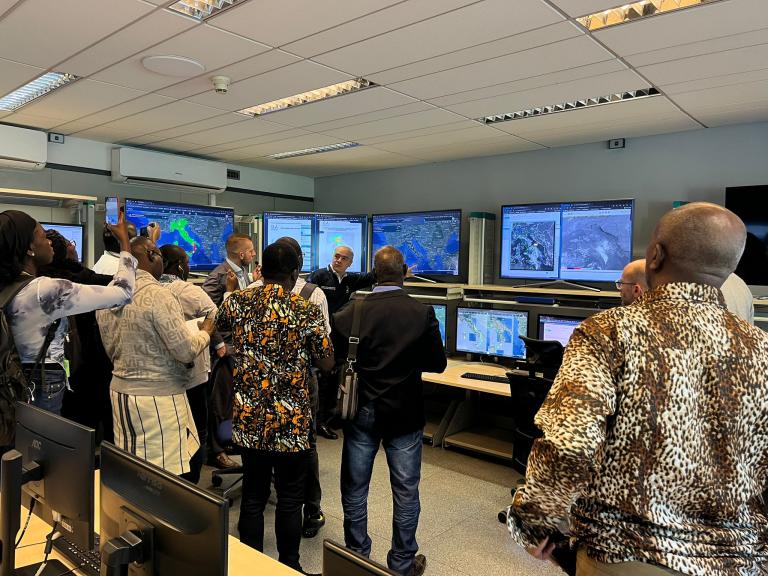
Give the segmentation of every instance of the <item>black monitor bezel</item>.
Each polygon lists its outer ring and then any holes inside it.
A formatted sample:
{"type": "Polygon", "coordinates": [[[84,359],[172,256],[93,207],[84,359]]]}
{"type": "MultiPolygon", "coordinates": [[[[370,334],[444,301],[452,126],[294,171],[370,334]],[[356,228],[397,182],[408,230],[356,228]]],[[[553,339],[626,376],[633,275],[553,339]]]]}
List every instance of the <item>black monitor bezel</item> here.
{"type": "Polygon", "coordinates": [[[323,541],[323,565],[322,574],[325,576],[395,576],[395,573],[382,565],[369,559],[354,551],[342,545],[327,539],[323,541]],[[352,564],[354,568],[354,572],[349,571],[350,566],[345,566],[344,573],[330,571],[327,565],[326,555],[332,555],[344,561],[348,564],[352,564]]]}
{"type": "Polygon", "coordinates": [[[83,250],[84,250],[85,234],[85,225],[78,223],[73,223],[47,222],[39,221],[40,225],[47,230],[51,227],[61,226],[76,227],[81,228],[80,242],[78,246],[78,250],[80,251],[80,257],[79,262],[82,263],[85,256],[83,250]]]}
{"type": "Polygon", "coordinates": [[[16,448],[22,455],[25,467],[30,464],[29,451],[35,436],[45,438],[56,445],[63,446],[72,452],[71,458],[64,460],[67,465],[67,473],[63,473],[51,483],[48,468],[42,463],[43,479],[29,482],[22,487],[22,501],[29,508],[29,499],[36,499],[35,513],[46,522],[52,523],[52,511],[60,512],[64,517],[60,529],[65,531],[69,539],[85,549],[92,549],[94,545],[94,491],[96,436],[95,430],[29,404],[18,402],[16,406],[16,448]],[[26,448],[20,445],[24,440],[27,430],[33,438],[26,448]],[[83,513],[70,514],[70,506],[83,513]],[[45,435],[38,428],[50,428],[45,435]],[[47,484],[52,485],[53,493],[47,484]]]}
{"type": "MultiPolygon", "coordinates": [[[[180,202],[175,202],[142,198],[123,198],[121,207],[124,212],[126,220],[128,220],[128,203],[132,201],[141,202],[148,202],[170,206],[184,206],[194,208],[205,208],[209,209],[227,211],[231,212],[232,229],[232,233],[236,233],[235,210],[233,207],[211,206],[200,204],[195,204],[180,202]]],[[[210,271],[220,264],[219,262],[206,265],[190,267],[192,272],[199,272],[210,271]]]]}
{"type": "Polygon", "coordinates": [[[396,216],[458,212],[459,219],[458,244],[459,245],[458,256],[457,273],[453,274],[422,272],[415,270],[416,275],[429,278],[454,280],[462,278],[462,268],[464,263],[464,259],[462,253],[462,229],[464,225],[464,217],[462,208],[452,209],[426,210],[422,211],[419,210],[411,211],[380,213],[375,213],[371,214],[370,227],[370,249],[371,253],[370,258],[370,269],[373,270],[373,264],[372,260],[375,254],[376,250],[373,243],[374,229],[374,225],[376,217],[396,216]]]}
{"type": "Polygon", "coordinates": [[[539,313],[537,316],[537,325],[536,338],[540,340],[544,340],[543,331],[543,318],[551,318],[567,320],[578,320],[580,324],[585,318],[581,317],[565,315],[557,314],[539,313]]]}
{"type": "Polygon", "coordinates": [[[488,307],[465,305],[457,305],[454,325],[455,339],[455,351],[458,353],[475,355],[480,356],[491,356],[501,358],[509,361],[524,360],[526,356],[506,356],[498,354],[486,354],[473,351],[463,350],[459,348],[458,327],[460,310],[465,309],[481,311],[493,311],[521,313],[526,315],[526,325],[525,336],[529,336],[531,329],[531,320],[532,310],[525,308],[515,307],[513,302],[510,302],[511,306],[502,308],[500,307],[488,307]]]}

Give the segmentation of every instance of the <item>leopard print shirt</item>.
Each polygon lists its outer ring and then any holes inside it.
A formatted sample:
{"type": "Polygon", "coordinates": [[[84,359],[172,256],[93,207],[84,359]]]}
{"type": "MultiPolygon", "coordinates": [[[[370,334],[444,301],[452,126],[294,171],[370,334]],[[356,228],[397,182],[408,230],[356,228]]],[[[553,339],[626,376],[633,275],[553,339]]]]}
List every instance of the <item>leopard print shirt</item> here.
{"type": "Polygon", "coordinates": [[[768,335],[726,311],[721,291],[701,284],[675,283],[657,287],[632,305],[609,310],[585,320],[573,333],[558,375],[535,421],[545,436],[536,441],[529,457],[525,487],[517,491],[507,521],[513,537],[526,547],[557,531],[570,535],[572,544],[585,546],[589,555],[602,562],[643,561],[692,575],[720,576],[763,573],[758,565],[768,561],[768,529],[762,496],[768,471],[768,335]]]}

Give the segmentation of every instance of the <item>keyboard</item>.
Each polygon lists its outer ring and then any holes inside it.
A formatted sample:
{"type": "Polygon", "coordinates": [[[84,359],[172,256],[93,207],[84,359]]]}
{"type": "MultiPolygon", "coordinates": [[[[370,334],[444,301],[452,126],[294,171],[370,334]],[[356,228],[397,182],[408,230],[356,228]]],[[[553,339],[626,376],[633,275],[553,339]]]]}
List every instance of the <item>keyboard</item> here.
{"type": "Polygon", "coordinates": [[[100,565],[101,561],[99,548],[100,540],[99,535],[95,533],[95,548],[92,550],[84,550],[64,536],[60,537],[54,541],[53,548],[67,559],[76,567],[78,571],[89,576],[99,576],[100,572],[100,565]]]}
{"type": "Polygon", "coordinates": [[[461,374],[461,378],[473,379],[491,382],[495,382],[508,384],[509,380],[506,376],[502,376],[485,374],[479,373],[468,372],[461,374]]]}

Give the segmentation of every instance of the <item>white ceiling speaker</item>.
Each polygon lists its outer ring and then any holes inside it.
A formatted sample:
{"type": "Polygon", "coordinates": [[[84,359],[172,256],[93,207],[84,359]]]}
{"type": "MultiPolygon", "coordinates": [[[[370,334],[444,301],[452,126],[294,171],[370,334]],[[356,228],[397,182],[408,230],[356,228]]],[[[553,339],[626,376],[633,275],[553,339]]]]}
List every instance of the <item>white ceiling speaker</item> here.
{"type": "Polygon", "coordinates": [[[141,61],[144,68],[152,72],[166,76],[179,77],[190,77],[195,76],[205,71],[205,66],[196,60],[184,56],[168,55],[154,55],[145,57],[141,61]]]}

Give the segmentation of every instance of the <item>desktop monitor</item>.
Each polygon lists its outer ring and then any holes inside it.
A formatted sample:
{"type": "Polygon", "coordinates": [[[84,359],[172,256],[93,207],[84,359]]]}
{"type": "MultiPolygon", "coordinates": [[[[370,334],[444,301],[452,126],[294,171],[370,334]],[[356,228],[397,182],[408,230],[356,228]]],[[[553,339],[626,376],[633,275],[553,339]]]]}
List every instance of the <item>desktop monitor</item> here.
{"type": "Polygon", "coordinates": [[[310,213],[290,212],[263,212],[263,249],[280,238],[286,236],[295,239],[301,247],[303,256],[303,264],[301,272],[310,272],[313,268],[314,257],[313,228],[314,214],[310,213]]]}
{"type": "Polygon", "coordinates": [[[520,336],[527,336],[528,318],[528,311],[505,310],[459,307],[457,311],[456,346],[457,352],[462,352],[510,358],[522,359],[526,357],[525,346],[520,336]]]}
{"type": "Polygon", "coordinates": [[[61,234],[65,238],[69,241],[74,243],[76,248],[78,261],[82,263],[82,256],[84,233],[84,229],[83,225],[77,224],[67,224],[44,222],[40,222],[44,229],[49,230],[55,230],[61,234]]]}
{"type": "Polygon", "coordinates": [[[760,186],[726,187],[725,200],[725,207],[732,211],[741,218],[747,228],[747,237],[744,251],[735,272],[739,276],[749,285],[760,286],[768,286],[768,185],[760,186]]]}
{"type": "Polygon", "coordinates": [[[384,246],[391,245],[400,250],[409,266],[415,266],[415,274],[455,277],[459,276],[460,256],[461,210],[437,211],[390,214],[374,214],[372,218],[372,249],[373,253],[384,246]]]}
{"type": "Polygon", "coordinates": [[[558,341],[564,348],[567,344],[575,328],[585,319],[576,317],[545,315],[541,314],[538,318],[538,339],[548,341],[558,341]]]}
{"type": "Polygon", "coordinates": [[[315,231],[314,235],[317,259],[314,268],[327,267],[331,262],[336,248],[340,246],[347,246],[351,248],[354,254],[354,259],[347,272],[364,272],[365,264],[367,260],[368,228],[368,215],[353,215],[318,213],[315,217],[315,231]]]}
{"type": "Polygon", "coordinates": [[[173,244],[182,247],[189,256],[190,271],[204,271],[211,270],[226,259],[226,240],[234,231],[234,210],[230,208],[164,202],[153,200],[125,199],[125,218],[134,224],[139,231],[151,222],[159,223],[161,234],[157,242],[158,247],[167,244],[173,244]]]}
{"type": "Polygon", "coordinates": [[[560,279],[602,282],[612,282],[619,278],[624,268],[632,259],[633,213],[634,201],[630,199],[617,200],[565,203],[561,204],[561,234],[560,279]]]}
{"type": "Polygon", "coordinates": [[[341,545],[326,539],[323,543],[323,553],[322,576],[393,576],[396,574],[387,568],[341,545]]]}
{"type": "Polygon", "coordinates": [[[443,304],[431,304],[434,311],[439,324],[439,328],[444,348],[447,346],[446,329],[446,322],[447,306],[443,304]]]}
{"type": "Polygon", "coordinates": [[[500,264],[499,269],[501,278],[556,279],[559,273],[561,215],[559,204],[527,204],[502,206],[500,264]]]}
{"type": "Polygon", "coordinates": [[[142,563],[131,565],[131,576],[226,576],[228,553],[228,501],[104,441],[101,446],[101,463],[100,534],[102,566],[120,564],[120,553],[131,540],[130,531],[139,536],[142,563]]]}

